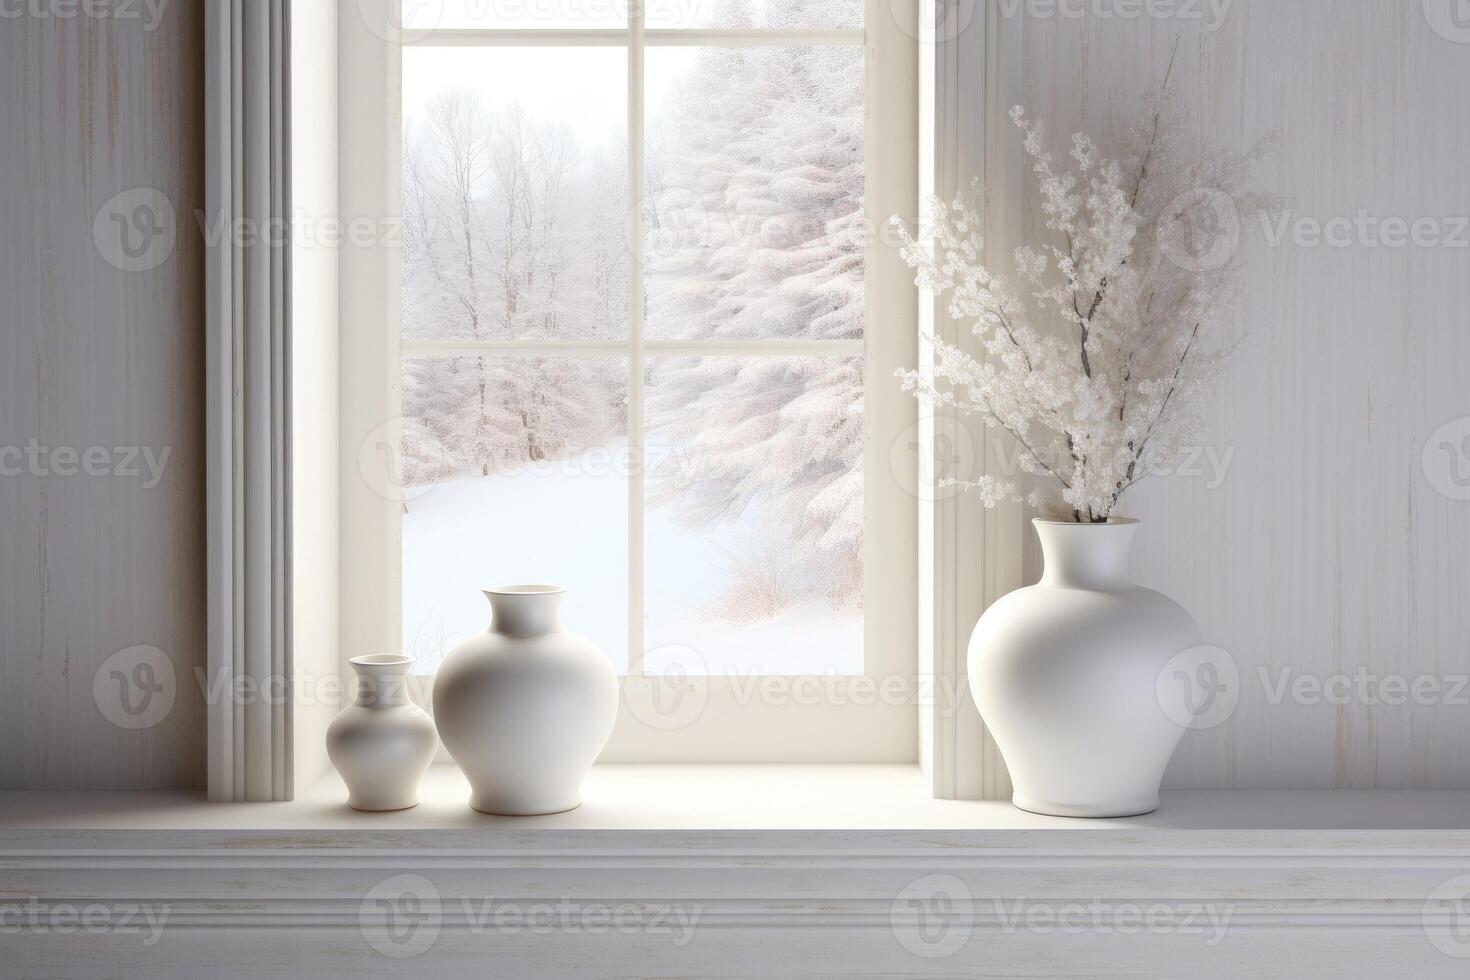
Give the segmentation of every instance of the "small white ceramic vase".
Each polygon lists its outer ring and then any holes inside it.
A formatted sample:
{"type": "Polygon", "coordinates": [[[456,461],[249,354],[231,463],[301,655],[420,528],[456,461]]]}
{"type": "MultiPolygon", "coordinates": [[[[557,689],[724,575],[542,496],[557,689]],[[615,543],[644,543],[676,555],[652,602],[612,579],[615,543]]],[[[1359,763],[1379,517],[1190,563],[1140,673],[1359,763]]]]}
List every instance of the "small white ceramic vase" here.
{"type": "Polygon", "coordinates": [[[609,660],[594,643],[561,627],[558,612],[566,591],[557,586],[525,585],[485,590],[492,612],[490,629],[459,644],[446,656],[437,673],[433,693],[434,718],[443,744],[472,785],[471,805],[478,811],[496,814],[525,815],[559,812],[579,806],[582,781],[609,738],[617,715],[618,682],[609,660]]]}
{"type": "Polygon", "coordinates": [[[327,728],[326,743],[329,756],[349,790],[348,805],[358,810],[379,811],[403,809],[417,805],[419,784],[435,753],[438,744],[434,724],[428,713],[411,701],[408,691],[409,657],[390,655],[366,655],[349,660],[359,679],[355,701],[335,716],[327,728]]]}
{"type": "Polygon", "coordinates": [[[1159,683],[1160,674],[1174,655],[1201,644],[1201,632],[1186,611],[1166,596],[1135,585],[1128,569],[1137,520],[1116,519],[1104,525],[1033,521],[1043,550],[1044,572],[1038,584],[1008,593],[985,611],[972,634],[968,655],[969,682],[978,710],[1004,757],[1014,787],[1013,805],[1031,812],[1074,817],[1122,817],[1156,810],[1164,771],[1185,729],[1191,714],[1183,688],[1159,683]]]}

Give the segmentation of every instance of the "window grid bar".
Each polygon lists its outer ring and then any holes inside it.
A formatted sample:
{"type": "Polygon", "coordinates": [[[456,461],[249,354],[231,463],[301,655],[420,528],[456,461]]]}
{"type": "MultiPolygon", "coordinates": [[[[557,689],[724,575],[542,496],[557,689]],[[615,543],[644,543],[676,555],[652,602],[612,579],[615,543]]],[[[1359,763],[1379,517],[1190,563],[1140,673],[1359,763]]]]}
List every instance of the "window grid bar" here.
{"type": "Polygon", "coordinates": [[[428,31],[404,45],[422,47],[507,47],[511,46],[626,47],[628,51],[629,200],[636,203],[629,210],[629,336],[627,341],[482,341],[402,341],[401,356],[500,354],[504,356],[627,356],[629,368],[628,400],[629,488],[628,677],[643,677],[645,580],[645,485],[642,462],[646,447],[644,427],[644,360],[646,354],[697,356],[864,356],[864,340],[645,341],[644,336],[643,250],[644,235],[642,207],[645,172],[645,51],[647,47],[722,46],[863,46],[865,30],[706,30],[644,29],[642,4],[631,4],[628,29],[587,30],[445,29],[428,31]]]}
{"type": "MultiPolygon", "coordinates": [[[[631,31],[619,29],[577,29],[555,30],[489,29],[464,28],[429,30],[404,42],[405,46],[422,47],[495,47],[518,46],[593,47],[603,46],[632,47],[631,31]]],[[[653,29],[643,31],[642,47],[726,46],[862,46],[865,42],[865,32],[861,29],[823,30],[787,30],[653,29]]]]}
{"type": "MultiPolygon", "coordinates": [[[[839,357],[862,356],[865,352],[865,342],[861,340],[820,340],[816,341],[784,340],[721,341],[645,340],[641,344],[644,355],[772,357],[839,357]]],[[[489,353],[510,356],[576,357],[581,356],[629,356],[632,348],[628,341],[511,341],[405,341],[402,345],[403,356],[475,356],[489,353]]]]}
{"type": "Polygon", "coordinates": [[[629,565],[628,598],[628,647],[627,677],[640,677],[644,675],[645,505],[644,453],[646,443],[644,429],[644,258],[645,116],[645,12],[643,3],[632,3],[628,14],[628,159],[629,199],[628,220],[629,261],[628,411],[629,481],[628,555],[629,565]]]}

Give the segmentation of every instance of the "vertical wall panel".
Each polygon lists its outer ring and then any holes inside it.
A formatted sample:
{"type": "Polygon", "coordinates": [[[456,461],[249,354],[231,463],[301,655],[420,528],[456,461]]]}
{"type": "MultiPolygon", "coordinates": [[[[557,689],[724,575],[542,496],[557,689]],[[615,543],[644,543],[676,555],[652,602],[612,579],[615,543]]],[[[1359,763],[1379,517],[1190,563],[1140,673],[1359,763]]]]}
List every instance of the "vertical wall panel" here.
{"type": "Polygon", "coordinates": [[[194,669],[204,662],[204,534],[202,368],[202,245],[194,214],[202,205],[202,12],[195,4],[159,4],[100,5],[109,16],[87,17],[81,5],[22,5],[0,23],[0,277],[0,668],[0,786],[10,788],[203,787],[205,711],[194,669]],[[153,486],[144,450],[162,473],[153,486]],[[135,645],[158,650],[108,658],[135,645]],[[143,188],[111,204],[115,194],[143,188]]]}
{"type": "MultiPolygon", "coordinates": [[[[1279,130],[1282,148],[1260,167],[1260,184],[1285,194],[1289,227],[1333,220],[1434,219],[1441,244],[1387,248],[1354,227],[1345,246],[1269,241],[1259,215],[1241,215],[1251,259],[1244,302],[1235,321],[1245,341],[1212,407],[1206,448],[1233,455],[1218,487],[1204,475],[1152,479],[1134,490],[1123,512],[1144,518],[1137,564],[1140,581],[1171,593],[1194,612],[1209,640],[1229,650],[1239,667],[1241,703],[1222,727],[1188,734],[1168,773],[1175,787],[1470,787],[1470,601],[1470,502],[1447,498],[1426,476],[1420,452],[1433,431],[1447,420],[1470,416],[1470,235],[1462,226],[1470,210],[1470,116],[1462,102],[1470,84],[1470,30],[1439,34],[1416,2],[1235,0],[1225,4],[1172,5],[1202,18],[1062,16],[1057,5],[1005,5],[1025,19],[1025,102],[1051,125],[1061,153],[1075,128],[1114,138],[1128,122],[1150,77],[1162,73],[1177,39],[1176,75],[1203,128],[1237,149],[1265,131],[1279,130]],[[1309,683],[1349,683],[1347,704],[1275,694],[1278,684],[1305,676],[1309,683]],[[1395,677],[1440,685],[1433,704],[1387,704],[1395,677]]],[[[1470,443],[1458,458],[1435,457],[1441,485],[1455,463],[1470,480],[1470,443]]],[[[1029,181],[1027,210],[1036,231],[1035,184],[1029,181]]]]}

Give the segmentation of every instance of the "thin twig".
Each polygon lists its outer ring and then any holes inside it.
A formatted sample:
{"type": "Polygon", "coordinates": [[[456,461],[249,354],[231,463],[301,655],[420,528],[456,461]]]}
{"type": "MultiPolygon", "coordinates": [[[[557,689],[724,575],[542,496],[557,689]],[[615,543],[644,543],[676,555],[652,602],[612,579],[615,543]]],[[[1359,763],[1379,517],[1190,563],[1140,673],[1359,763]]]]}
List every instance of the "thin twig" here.
{"type": "Polygon", "coordinates": [[[1031,457],[1067,489],[1071,489],[1071,484],[1046,461],[1027,441],[1024,437],[982,402],[978,413],[988,416],[1014,437],[1031,457]]]}
{"type": "Polygon", "coordinates": [[[1159,410],[1151,421],[1130,462],[1124,478],[1119,481],[1119,486],[1114,492],[1111,499],[1114,505],[1125,490],[1143,477],[1134,478],[1135,469],[1144,452],[1156,425],[1162,418],[1177,387],[1182,368],[1200,329],[1200,323],[1196,322],[1171,378],[1169,389],[1160,405],[1159,410]]]}
{"type": "MultiPolygon", "coordinates": [[[[1100,281],[1086,315],[1082,314],[1074,293],[1073,301],[1074,311],[1081,320],[1081,353],[1084,372],[1090,379],[1091,375],[1089,359],[1086,348],[1089,333],[1087,325],[1092,319],[1104,298],[1110,279],[1105,275],[1100,281]]],[[[1150,134],[1130,202],[1130,208],[1135,208],[1148,174],[1148,165],[1157,142],[1161,108],[1156,106],[1152,117],[1150,134]]],[[[1178,46],[1177,37],[1161,86],[1161,91],[1167,91],[1178,46]]],[[[1069,250],[1075,265],[1076,257],[1069,234],[1069,250]]]]}
{"type": "Polygon", "coordinates": [[[1023,356],[1028,373],[1035,373],[1028,353],[1015,337],[1009,324],[1000,310],[997,308],[992,311],[996,317],[1007,337],[1023,356]]]}

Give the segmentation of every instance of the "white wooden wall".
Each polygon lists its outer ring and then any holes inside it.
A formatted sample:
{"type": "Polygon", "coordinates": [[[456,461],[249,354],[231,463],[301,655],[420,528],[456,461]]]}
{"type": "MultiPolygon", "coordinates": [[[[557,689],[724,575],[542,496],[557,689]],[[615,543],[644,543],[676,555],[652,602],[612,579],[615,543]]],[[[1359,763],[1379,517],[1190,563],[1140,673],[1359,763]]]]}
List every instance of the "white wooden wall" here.
{"type": "MultiPolygon", "coordinates": [[[[1285,194],[1292,218],[1438,218],[1444,245],[1398,247],[1330,246],[1269,245],[1258,216],[1242,216],[1252,264],[1239,323],[1247,338],[1212,410],[1211,447],[1234,453],[1221,485],[1179,475],[1142,484],[1123,511],[1145,519],[1136,559],[1139,581],[1170,593],[1194,613],[1209,640],[1229,651],[1240,668],[1240,704],[1226,725],[1187,734],[1166,780],[1173,787],[1467,787],[1470,778],[1470,688],[1456,690],[1470,670],[1470,502],[1446,498],[1425,478],[1420,448],[1442,422],[1470,415],[1470,212],[1470,28],[1455,42],[1430,27],[1437,0],[1233,0],[1215,31],[1208,3],[1192,5],[1205,19],[1034,16],[1056,5],[1036,5],[1024,19],[1024,102],[1064,140],[1078,127],[1104,138],[1119,132],[1151,77],[1162,74],[1177,37],[1176,77],[1206,128],[1237,149],[1265,131],[1279,130],[1282,147],[1260,170],[1261,185],[1285,194]],[[1440,678],[1439,704],[1297,703],[1290,693],[1273,705],[1268,687],[1287,677],[1353,675],[1361,667],[1372,675],[1440,678]]],[[[1436,451],[1441,485],[1452,461],[1470,478],[1470,455],[1454,460],[1436,451]]],[[[1071,7],[1123,9],[1130,5],[1098,0],[1071,7]]],[[[1028,213],[1034,216],[1034,181],[1027,186],[1028,213]]]]}
{"type": "MultiPolygon", "coordinates": [[[[0,477],[0,785],[8,787],[202,786],[204,714],[192,668],[203,662],[203,575],[201,245],[192,216],[202,197],[201,13],[192,4],[172,3],[152,31],[140,21],[20,17],[0,23],[0,330],[0,446],[171,447],[162,482],[152,490],[130,477],[0,477]],[[140,643],[163,649],[177,671],[177,702],[163,722],[138,732],[117,728],[96,709],[91,686],[96,669],[114,652],[140,643]],[[153,186],[173,202],[179,233],[171,256],[150,272],[123,272],[105,261],[92,237],[95,213],[115,192],[153,186]]],[[[1444,497],[1424,475],[1420,449],[1439,424],[1470,413],[1470,247],[1272,247],[1247,215],[1253,266],[1240,323],[1249,336],[1214,408],[1213,448],[1234,453],[1221,486],[1179,476],[1140,486],[1128,508],[1148,522],[1140,540],[1139,577],[1182,601],[1240,666],[1241,703],[1225,726],[1188,735],[1168,776],[1173,787],[1470,787],[1470,690],[1438,705],[1271,703],[1261,679],[1355,673],[1438,678],[1444,695],[1470,670],[1470,503],[1444,497]]],[[[1435,218],[1455,242],[1455,217],[1470,215],[1469,45],[1436,34],[1418,0],[1233,0],[1217,28],[1183,18],[1071,18],[1053,4],[1004,4],[1022,23],[1024,101],[1064,133],[1084,125],[1100,137],[1116,131],[1179,37],[1178,77],[1208,127],[1238,147],[1264,130],[1280,130],[1283,149],[1262,168],[1263,183],[1287,194],[1293,218],[1435,218]]]]}
{"type": "MultiPolygon", "coordinates": [[[[204,577],[202,247],[193,214],[202,204],[202,9],[197,3],[166,3],[156,24],[144,4],[100,6],[128,13],[124,18],[84,16],[81,5],[15,5],[0,25],[0,350],[0,452],[30,442],[51,448],[144,447],[169,454],[158,485],[127,475],[36,476],[27,463],[22,474],[0,478],[0,787],[203,787],[205,711],[192,669],[204,661],[204,577]],[[108,721],[93,699],[93,676],[110,655],[138,644],[160,649],[174,668],[176,687],[173,708],[153,726],[130,731],[108,721]],[[178,231],[168,257],[150,271],[123,271],[107,261],[94,238],[94,217],[115,193],[151,187],[170,199],[178,231]]],[[[131,469],[114,453],[108,468],[94,454],[92,471],[131,469]]],[[[46,463],[67,472],[79,464],[63,455],[46,463]]]]}

